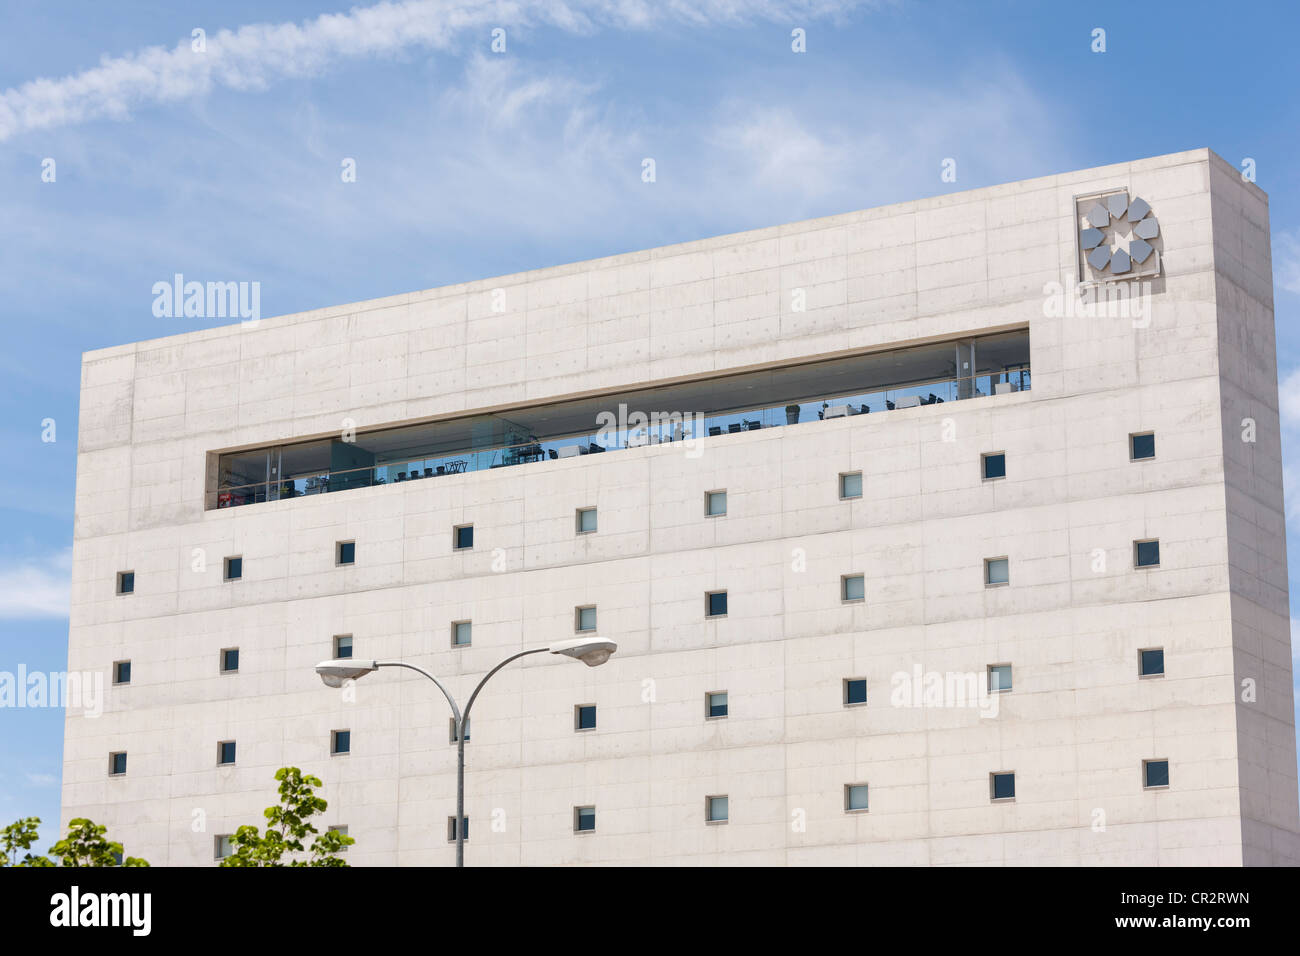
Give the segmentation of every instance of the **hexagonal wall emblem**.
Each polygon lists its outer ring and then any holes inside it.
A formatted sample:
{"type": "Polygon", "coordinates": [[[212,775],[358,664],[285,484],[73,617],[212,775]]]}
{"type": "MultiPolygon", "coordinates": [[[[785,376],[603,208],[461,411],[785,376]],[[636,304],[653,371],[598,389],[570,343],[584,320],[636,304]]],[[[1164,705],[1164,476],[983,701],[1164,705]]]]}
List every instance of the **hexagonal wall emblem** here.
{"type": "Polygon", "coordinates": [[[1162,242],[1159,223],[1149,204],[1140,197],[1130,198],[1126,189],[1089,196],[1075,197],[1080,282],[1102,282],[1151,277],[1159,274],[1161,253],[1158,247],[1162,242]]]}

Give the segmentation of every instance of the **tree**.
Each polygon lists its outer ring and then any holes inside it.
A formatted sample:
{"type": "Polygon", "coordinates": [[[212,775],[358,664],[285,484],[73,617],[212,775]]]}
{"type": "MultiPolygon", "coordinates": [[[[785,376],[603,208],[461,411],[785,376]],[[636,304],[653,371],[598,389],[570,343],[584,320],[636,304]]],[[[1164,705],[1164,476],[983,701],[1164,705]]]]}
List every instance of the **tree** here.
{"type": "Polygon", "coordinates": [[[321,835],[308,819],[327,810],[327,801],[315,795],[314,788],[322,787],[322,781],[315,776],[305,775],[297,767],[282,767],[274,775],[279,784],[280,803],[265,810],[264,815],[269,822],[264,835],[255,826],[240,826],[232,837],[233,854],[223,859],[220,865],[224,867],[278,867],[282,866],[343,867],[350,866],[339,855],[345,847],[356,843],[354,839],[331,829],[321,835]],[[307,860],[290,856],[289,863],[282,862],[284,854],[309,853],[307,860]],[[304,848],[304,841],[309,834],[316,834],[308,851],[304,848]]]}
{"type": "Polygon", "coordinates": [[[148,863],[142,859],[123,856],[123,845],[105,839],[106,827],[85,818],[75,818],[70,821],[67,836],[50,848],[49,853],[60,860],[59,865],[42,856],[34,856],[27,851],[20,860],[16,858],[19,850],[28,851],[38,835],[39,817],[23,818],[0,830],[0,866],[33,867],[52,867],[58,865],[66,867],[148,867],[148,863]]]}
{"type": "Polygon", "coordinates": [[[22,818],[0,830],[0,866],[21,867],[47,867],[55,865],[47,858],[42,856],[34,856],[29,852],[25,852],[20,860],[17,856],[19,851],[28,851],[38,837],[38,828],[41,821],[38,817],[22,818]]]}
{"type": "Polygon", "coordinates": [[[75,818],[69,821],[68,835],[49,849],[49,853],[60,858],[60,865],[79,867],[148,867],[148,863],[142,859],[131,857],[124,857],[122,844],[104,839],[107,827],[94,824],[91,820],[84,818],[75,818]]]}

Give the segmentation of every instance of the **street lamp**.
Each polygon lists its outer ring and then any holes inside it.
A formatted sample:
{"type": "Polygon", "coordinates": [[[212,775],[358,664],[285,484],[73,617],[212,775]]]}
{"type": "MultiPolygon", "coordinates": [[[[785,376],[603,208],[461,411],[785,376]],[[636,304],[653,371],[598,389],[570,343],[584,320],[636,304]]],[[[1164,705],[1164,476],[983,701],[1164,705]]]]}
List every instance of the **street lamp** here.
{"type": "Polygon", "coordinates": [[[569,657],[593,667],[605,663],[617,649],[617,644],[611,641],[592,638],[580,638],[551,643],[545,647],[523,651],[506,658],[490,670],[479,682],[471,694],[462,713],[452,695],[435,676],[415,665],[402,661],[339,659],[320,662],[315,669],[325,685],[334,688],[342,687],[348,680],[355,680],[383,667],[400,667],[416,671],[431,680],[445,696],[452,710],[458,745],[456,838],[456,867],[464,867],[465,816],[464,811],[465,733],[470,711],[481,689],[494,674],[512,661],[531,654],[550,653],[569,657]]]}

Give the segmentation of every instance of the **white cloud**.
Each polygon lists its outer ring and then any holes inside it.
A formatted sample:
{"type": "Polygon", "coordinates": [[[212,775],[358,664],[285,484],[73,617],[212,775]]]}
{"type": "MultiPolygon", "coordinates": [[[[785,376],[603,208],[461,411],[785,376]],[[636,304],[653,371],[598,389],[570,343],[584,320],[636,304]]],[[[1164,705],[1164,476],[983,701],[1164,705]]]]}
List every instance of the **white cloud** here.
{"type": "Polygon", "coordinates": [[[69,616],[71,553],[70,549],[42,558],[0,568],[0,619],[60,618],[69,616]]]}
{"type": "Polygon", "coordinates": [[[1276,284],[1289,292],[1300,295],[1300,234],[1293,231],[1278,231],[1273,236],[1273,262],[1276,284]]]}
{"type": "Polygon", "coordinates": [[[1300,366],[1281,379],[1279,386],[1279,410],[1282,423],[1285,428],[1300,428],[1300,366]]]}
{"type": "Polygon", "coordinates": [[[59,779],[52,774],[27,772],[25,774],[27,780],[30,785],[40,787],[49,787],[57,785],[59,779]]]}
{"type": "Polygon", "coordinates": [[[785,22],[843,16],[866,5],[870,0],[669,0],[653,3],[648,0],[409,0],[397,3],[385,2],[339,14],[327,14],[302,23],[252,24],[206,36],[205,50],[196,53],[187,37],[170,50],[157,45],[121,57],[103,57],[97,67],[57,79],[40,78],[0,93],[0,141],[25,131],[69,125],[99,118],[124,118],[143,104],[173,102],[199,96],[216,86],[239,90],[263,90],[274,78],[316,75],[339,60],[390,55],[411,47],[450,50],[466,35],[485,36],[496,25],[515,31],[547,26],[582,35],[602,28],[647,29],[666,23],[685,23],[700,26],[761,20],[785,22]]]}

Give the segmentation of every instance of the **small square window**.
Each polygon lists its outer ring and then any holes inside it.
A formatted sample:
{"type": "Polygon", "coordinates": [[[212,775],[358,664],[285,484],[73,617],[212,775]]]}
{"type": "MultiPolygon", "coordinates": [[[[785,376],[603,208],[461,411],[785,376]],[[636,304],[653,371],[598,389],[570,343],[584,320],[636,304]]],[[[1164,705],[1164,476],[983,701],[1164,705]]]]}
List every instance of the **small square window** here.
{"type": "Polygon", "coordinates": [[[127,767],[127,752],[115,752],[110,754],[109,771],[110,775],[125,775],[127,767]]]}
{"type": "Polygon", "coordinates": [[[990,774],[990,792],[992,801],[1006,801],[1015,799],[1015,772],[996,772],[990,774]]]}
{"type": "Polygon", "coordinates": [[[706,617],[719,617],[726,616],[728,612],[727,591],[717,591],[706,593],[706,617]]]}
{"type": "Polygon", "coordinates": [[[344,565],[350,565],[355,563],[355,541],[341,541],[336,543],[336,564],[341,566],[344,565]]]}
{"type": "Polygon", "coordinates": [[[844,602],[861,602],[865,600],[865,584],[863,575],[846,575],[841,577],[841,597],[844,602]]]}
{"type": "Polygon", "coordinates": [[[706,695],[706,719],[711,719],[724,718],[728,716],[728,694],[725,692],[711,692],[706,695]]]}
{"type": "Polygon", "coordinates": [[[711,824],[726,823],[729,818],[729,803],[727,795],[714,795],[706,797],[706,821],[711,824]]]}
{"type": "Polygon", "coordinates": [[[1131,460],[1135,461],[1155,458],[1155,440],[1153,432],[1130,434],[1130,441],[1131,460]]]}
{"type": "Polygon", "coordinates": [[[714,491],[706,493],[706,516],[710,517],[726,515],[727,511],[727,495],[726,491],[714,491]]]}
{"type": "Polygon", "coordinates": [[[242,576],[242,556],[233,556],[224,558],[224,579],[227,581],[239,580],[242,576]]]}
{"type": "MultiPolygon", "coordinates": [[[[349,834],[349,829],[348,825],[334,825],[326,827],[328,832],[336,832],[346,838],[349,834]]],[[[347,853],[348,849],[348,846],[344,845],[339,852],[347,853]]]]}
{"type": "Polygon", "coordinates": [[[1169,787],[1169,765],[1167,760],[1145,760],[1143,764],[1143,770],[1144,788],[1148,789],[1163,788],[1169,787]]]}
{"type": "Polygon", "coordinates": [[[868,784],[847,784],[844,789],[846,812],[859,812],[868,810],[868,784]]]}
{"type": "Polygon", "coordinates": [[[1005,557],[985,559],[985,583],[987,587],[1009,585],[1009,560],[1005,557]]]}
{"type": "Polygon", "coordinates": [[[577,705],[574,710],[575,718],[575,731],[591,730],[596,728],[597,712],[596,704],[590,705],[577,705]]]}
{"type": "Polygon", "coordinates": [[[982,455],[982,477],[986,480],[1006,478],[1005,463],[1005,454],[1000,452],[982,455]]]}
{"type": "Polygon", "coordinates": [[[454,530],[454,550],[465,550],[472,549],[474,544],[474,529],[472,524],[468,525],[457,526],[454,530]]]}
{"type": "Polygon", "coordinates": [[[117,573],[117,592],[119,595],[130,594],[134,591],[134,571],[127,571],[117,573]]]}
{"type": "Polygon", "coordinates": [[[580,534],[591,533],[597,530],[597,508],[583,508],[576,511],[576,533],[580,534]]]}
{"type": "Polygon", "coordinates": [[[338,635],[333,638],[334,650],[333,655],[334,659],[350,659],[353,655],[353,639],[352,635],[338,635]]]}
{"type": "Polygon", "coordinates": [[[334,755],[346,754],[350,753],[350,730],[335,730],[331,732],[331,754],[334,755]]]}
{"type": "Polygon", "coordinates": [[[218,765],[233,765],[236,761],[236,742],[232,741],[224,741],[219,743],[218,748],[218,765]]]}
{"type": "Polygon", "coordinates": [[[472,633],[472,622],[468,621],[454,622],[451,626],[451,643],[453,647],[462,647],[471,645],[472,633]]]}
{"type": "MultiPolygon", "coordinates": [[[[449,717],[449,743],[458,743],[456,720],[454,717],[449,717]]],[[[467,742],[471,740],[472,728],[472,721],[466,718],[465,725],[465,739],[467,742]]]]}
{"type": "Polygon", "coordinates": [[[1135,568],[1151,568],[1160,566],[1160,552],[1158,539],[1134,542],[1134,554],[1135,568]]]}
{"type": "Polygon", "coordinates": [[[987,670],[987,688],[990,693],[1007,692],[1012,689],[1012,664],[1000,664],[998,665],[990,665],[987,670]]]}
{"type": "Polygon", "coordinates": [[[129,684],[131,681],[131,663],[129,660],[113,662],[113,684],[129,684]]]}
{"type": "Polygon", "coordinates": [[[575,632],[585,632],[589,631],[593,632],[597,630],[597,610],[596,606],[575,607],[575,632]]]}
{"type": "Polygon", "coordinates": [[[1140,677],[1159,677],[1164,675],[1164,655],[1162,647],[1152,649],[1144,649],[1139,651],[1140,667],[1140,677]]]}
{"type": "Polygon", "coordinates": [[[841,499],[854,499],[862,497],[862,472],[852,472],[839,474],[839,495],[841,499]]]}
{"type": "Polygon", "coordinates": [[[862,678],[844,679],[843,686],[844,705],[848,706],[863,705],[867,703],[867,680],[862,678]]]}
{"type": "Polygon", "coordinates": [[[220,667],[221,673],[233,673],[239,671],[239,652],[238,648],[229,648],[221,650],[220,661],[220,667]]]}
{"type": "MultiPolygon", "coordinates": [[[[447,819],[447,842],[455,842],[457,838],[456,827],[456,818],[450,815],[447,819]]],[[[463,818],[464,830],[464,841],[469,843],[470,835],[470,818],[467,816],[463,818]]]]}
{"type": "Polygon", "coordinates": [[[575,832],[591,832],[595,830],[595,806],[574,807],[574,828],[575,832]]]}
{"type": "Polygon", "coordinates": [[[221,860],[233,855],[234,849],[231,834],[224,835],[218,835],[214,837],[214,859],[221,860]]]}

